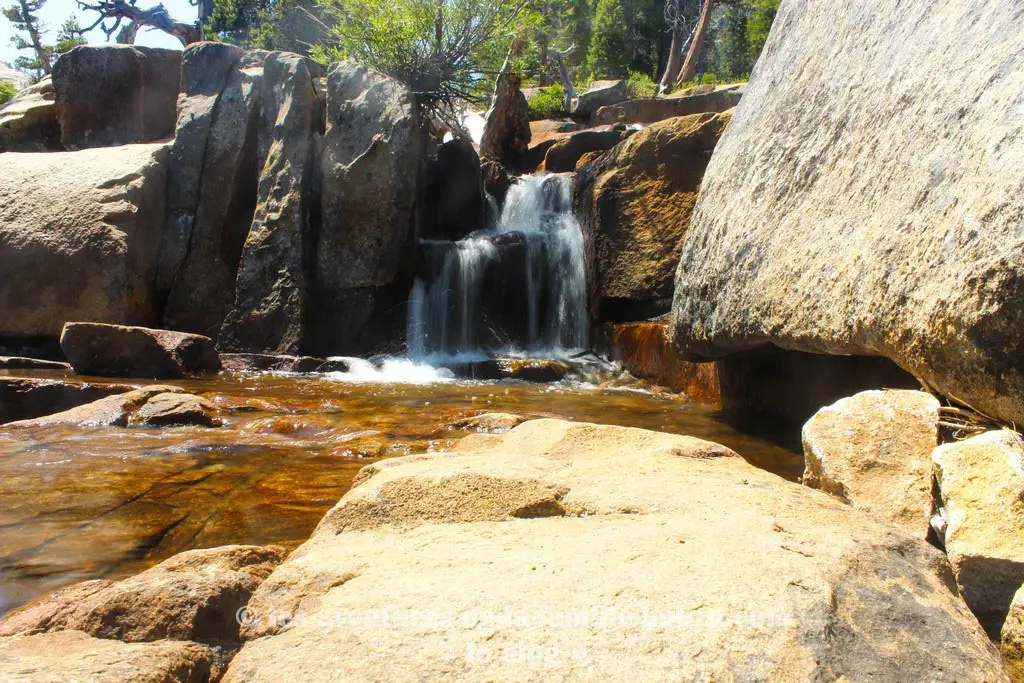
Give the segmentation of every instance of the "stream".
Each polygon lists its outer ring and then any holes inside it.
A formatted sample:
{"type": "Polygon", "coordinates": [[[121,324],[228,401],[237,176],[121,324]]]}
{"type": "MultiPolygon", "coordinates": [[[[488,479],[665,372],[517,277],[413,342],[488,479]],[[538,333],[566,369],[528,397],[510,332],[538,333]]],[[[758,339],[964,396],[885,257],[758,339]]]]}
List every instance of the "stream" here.
{"type": "MultiPolygon", "coordinates": [[[[246,373],[191,380],[163,381],[201,394],[222,408],[225,424],[219,428],[179,427],[166,428],[66,427],[0,429],[0,561],[0,614],[69,583],[90,579],[126,577],[187,549],[238,543],[296,546],[307,538],[326,511],[347,491],[357,470],[376,459],[448,448],[466,433],[448,427],[454,420],[484,412],[509,412],[531,417],[556,417],[688,434],[728,445],[754,464],[793,480],[802,472],[802,455],[730,428],[712,408],[672,395],[661,395],[626,384],[603,386],[566,380],[552,384],[455,380],[430,367],[401,360],[378,372],[367,369],[321,376],[246,373]]],[[[63,378],[67,381],[104,381],[45,371],[9,371],[6,376],[63,378]]]]}

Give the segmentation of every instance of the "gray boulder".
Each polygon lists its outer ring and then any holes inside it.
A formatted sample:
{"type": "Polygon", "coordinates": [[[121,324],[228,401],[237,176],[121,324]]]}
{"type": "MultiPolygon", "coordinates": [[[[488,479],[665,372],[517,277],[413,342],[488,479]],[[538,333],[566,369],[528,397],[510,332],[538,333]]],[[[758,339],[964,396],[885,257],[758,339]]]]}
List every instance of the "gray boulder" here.
{"type": "Polygon", "coordinates": [[[181,51],[167,49],[114,44],[110,45],[85,45],[77,47],[59,57],[54,65],[52,74],[62,143],[69,150],[153,141],[170,137],[175,130],[176,103],[181,83],[181,51]]]}
{"type": "Polygon", "coordinates": [[[166,144],[152,144],[45,154],[0,154],[0,335],[18,337],[57,336],[67,320],[149,325],[159,324],[159,307],[154,285],[164,208],[166,144]]]}
{"type": "Polygon", "coordinates": [[[23,89],[10,101],[0,109],[0,152],[37,152],[61,150],[60,129],[56,116],[55,95],[51,78],[47,77],[36,84],[23,89]]]}
{"type": "Polygon", "coordinates": [[[580,94],[572,102],[572,115],[579,117],[590,117],[601,107],[613,105],[623,102],[629,98],[629,90],[625,80],[617,80],[592,81],[588,90],[580,94]]]}
{"type": "Polygon", "coordinates": [[[678,269],[673,314],[676,347],[686,356],[715,357],[767,344],[816,353],[886,356],[942,393],[954,396],[995,417],[1024,422],[1024,377],[1020,330],[1024,323],[1024,237],[1020,232],[1024,203],[1024,121],[1018,113],[1024,105],[1019,76],[1024,67],[1020,45],[1024,16],[1017,5],[999,0],[912,2],[879,12],[864,5],[816,1],[783,4],[744,97],[707,170],[678,269]]]}
{"type": "Polygon", "coordinates": [[[297,354],[305,336],[308,313],[308,276],[305,266],[311,246],[310,219],[316,125],[320,121],[322,105],[313,84],[318,68],[312,61],[292,53],[274,52],[265,58],[261,92],[261,113],[258,136],[258,158],[264,160],[258,186],[255,213],[244,244],[235,284],[234,303],[221,328],[219,340],[221,348],[232,351],[271,352],[297,354]]]}
{"type": "Polygon", "coordinates": [[[256,204],[259,169],[257,149],[264,52],[245,53],[239,48],[221,43],[197,43],[186,50],[183,61],[184,87],[178,129],[171,152],[168,174],[168,209],[159,286],[168,294],[163,316],[165,327],[216,337],[233,302],[235,277],[256,204]]]}
{"type": "Polygon", "coordinates": [[[745,84],[721,87],[709,93],[704,93],[681,97],[638,98],[600,108],[594,114],[591,121],[593,125],[652,123],[674,117],[702,113],[721,113],[737,106],[743,96],[745,84]]]}
{"type": "MultiPolygon", "coordinates": [[[[327,124],[321,164],[322,180],[321,223],[315,255],[316,303],[311,324],[311,350],[318,354],[341,354],[355,351],[367,322],[395,299],[396,292],[388,291],[399,272],[403,259],[411,259],[415,250],[417,181],[423,159],[424,144],[412,91],[395,80],[347,61],[333,65],[327,75],[327,124]]],[[[399,287],[402,301],[409,291],[407,282],[399,287]]]]}

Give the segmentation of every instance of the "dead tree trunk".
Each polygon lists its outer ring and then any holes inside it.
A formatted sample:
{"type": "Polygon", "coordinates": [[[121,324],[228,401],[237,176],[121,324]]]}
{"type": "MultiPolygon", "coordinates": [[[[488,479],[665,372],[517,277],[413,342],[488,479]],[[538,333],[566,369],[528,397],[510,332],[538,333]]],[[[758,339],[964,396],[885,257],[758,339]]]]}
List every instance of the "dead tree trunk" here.
{"type": "Polygon", "coordinates": [[[704,42],[709,26],[713,0],[704,0],[704,2],[698,22],[685,59],[676,78],[676,84],[682,84],[693,78],[702,50],[704,42]]]}
{"type": "Polygon", "coordinates": [[[157,29],[175,37],[185,46],[202,40],[202,29],[199,23],[191,24],[175,21],[161,3],[149,9],[141,9],[135,5],[135,0],[101,0],[94,5],[79,0],[79,5],[85,10],[97,12],[99,16],[95,22],[83,30],[83,34],[99,26],[109,38],[119,29],[123,21],[133,22],[138,25],[157,29]],[[104,23],[108,20],[112,20],[113,24],[104,23]]]}

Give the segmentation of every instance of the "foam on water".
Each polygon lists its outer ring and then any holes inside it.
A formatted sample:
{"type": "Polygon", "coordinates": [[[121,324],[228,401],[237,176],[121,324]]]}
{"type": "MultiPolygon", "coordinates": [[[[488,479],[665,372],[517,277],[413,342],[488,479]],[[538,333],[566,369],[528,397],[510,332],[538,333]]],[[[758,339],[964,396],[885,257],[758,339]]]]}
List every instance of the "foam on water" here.
{"type": "Polygon", "coordinates": [[[386,358],[378,366],[368,360],[354,357],[332,357],[328,360],[339,360],[348,363],[350,369],[346,372],[333,372],[323,375],[331,379],[354,383],[366,383],[424,385],[452,382],[456,379],[454,373],[449,369],[411,360],[406,358],[394,357],[386,358]]]}

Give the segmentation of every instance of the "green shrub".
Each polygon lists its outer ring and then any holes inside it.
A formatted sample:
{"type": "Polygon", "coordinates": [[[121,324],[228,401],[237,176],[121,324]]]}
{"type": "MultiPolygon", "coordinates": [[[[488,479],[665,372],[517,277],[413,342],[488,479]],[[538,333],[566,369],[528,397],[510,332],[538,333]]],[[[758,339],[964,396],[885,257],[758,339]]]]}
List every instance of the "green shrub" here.
{"type": "Polygon", "coordinates": [[[17,91],[13,83],[5,81],[1,81],[0,84],[0,106],[4,105],[14,97],[17,91]]]}
{"type": "Polygon", "coordinates": [[[704,73],[701,79],[701,84],[706,85],[718,85],[719,81],[717,77],[714,73],[706,72],[708,73],[704,73]]]}
{"type": "Polygon", "coordinates": [[[657,93],[658,87],[651,77],[645,73],[635,71],[631,71],[627,80],[627,88],[632,96],[638,98],[648,98],[655,97],[657,93]]]}
{"type": "Polygon", "coordinates": [[[532,115],[542,118],[551,118],[566,114],[563,104],[564,92],[564,87],[560,84],[555,84],[551,86],[548,86],[531,96],[528,103],[532,115]]]}

